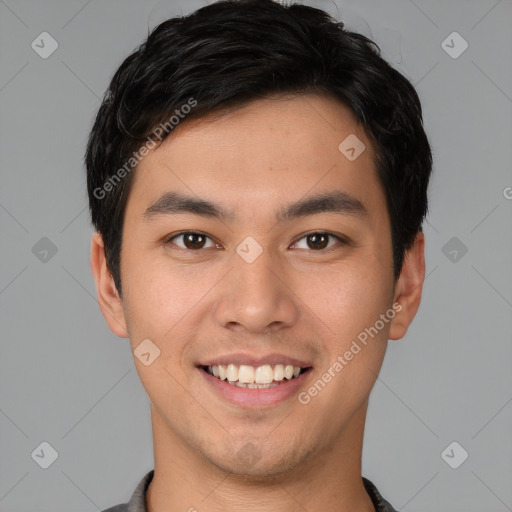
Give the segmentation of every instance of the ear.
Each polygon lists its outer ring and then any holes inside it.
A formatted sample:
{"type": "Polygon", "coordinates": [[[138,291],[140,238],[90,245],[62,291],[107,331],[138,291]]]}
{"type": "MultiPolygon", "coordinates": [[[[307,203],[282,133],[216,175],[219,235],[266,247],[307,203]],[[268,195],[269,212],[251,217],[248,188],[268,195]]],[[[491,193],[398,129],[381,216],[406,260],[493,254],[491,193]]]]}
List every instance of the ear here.
{"type": "Polygon", "coordinates": [[[402,269],[396,284],[393,304],[398,303],[401,305],[401,309],[396,308],[397,312],[391,322],[389,334],[389,339],[398,340],[404,336],[416,314],[420,304],[425,273],[425,258],[424,254],[425,238],[423,232],[419,231],[417,235],[414,243],[410,250],[406,252],[402,269]]]}
{"type": "Polygon", "coordinates": [[[92,272],[95,280],[97,293],[97,299],[102,313],[111,331],[119,337],[128,338],[128,331],[125,319],[124,310],[122,300],[119,295],[112,276],[107,266],[104,244],[100,233],[94,232],[91,243],[91,256],[90,260],[92,272]]]}

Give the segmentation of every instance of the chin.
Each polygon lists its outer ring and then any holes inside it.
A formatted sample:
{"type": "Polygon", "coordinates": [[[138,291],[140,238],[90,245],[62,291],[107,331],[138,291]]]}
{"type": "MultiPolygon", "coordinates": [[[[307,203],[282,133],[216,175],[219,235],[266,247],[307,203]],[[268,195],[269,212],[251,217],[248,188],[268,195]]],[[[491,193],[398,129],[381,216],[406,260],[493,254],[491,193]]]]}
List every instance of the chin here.
{"type": "Polygon", "coordinates": [[[224,455],[218,452],[207,457],[211,463],[223,472],[242,480],[256,482],[274,482],[277,477],[287,475],[297,471],[297,468],[302,466],[305,460],[310,456],[303,445],[299,451],[292,447],[287,447],[282,444],[278,446],[269,443],[265,445],[265,441],[259,443],[252,441],[247,441],[237,450],[233,452],[233,444],[228,448],[224,455]]]}

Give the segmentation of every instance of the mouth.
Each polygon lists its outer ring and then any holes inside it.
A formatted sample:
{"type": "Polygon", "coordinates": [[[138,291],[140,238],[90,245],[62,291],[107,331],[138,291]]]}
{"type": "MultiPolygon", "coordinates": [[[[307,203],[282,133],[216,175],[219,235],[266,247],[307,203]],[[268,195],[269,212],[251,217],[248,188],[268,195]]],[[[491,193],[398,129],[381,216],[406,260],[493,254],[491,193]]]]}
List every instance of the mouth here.
{"type": "Polygon", "coordinates": [[[302,387],[306,386],[313,369],[306,362],[288,358],[279,357],[278,355],[268,356],[262,359],[248,357],[240,355],[207,362],[211,364],[203,364],[197,365],[197,369],[203,377],[203,381],[212,394],[225,403],[243,409],[274,407],[290,400],[297,394],[302,387]]]}
{"type": "Polygon", "coordinates": [[[201,365],[199,368],[213,377],[228,384],[242,388],[255,389],[265,389],[282,385],[297,378],[311,370],[310,366],[304,367],[287,364],[266,364],[257,366],[229,363],[231,364],[207,365],[201,365]]]}
{"type": "Polygon", "coordinates": [[[227,405],[245,408],[266,408],[290,401],[310,379],[313,374],[313,364],[307,359],[301,359],[277,352],[264,354],[258,354],[246,352],[228,353],[194,363],[197,370],[202,377],[208,391],[227,405]]]}

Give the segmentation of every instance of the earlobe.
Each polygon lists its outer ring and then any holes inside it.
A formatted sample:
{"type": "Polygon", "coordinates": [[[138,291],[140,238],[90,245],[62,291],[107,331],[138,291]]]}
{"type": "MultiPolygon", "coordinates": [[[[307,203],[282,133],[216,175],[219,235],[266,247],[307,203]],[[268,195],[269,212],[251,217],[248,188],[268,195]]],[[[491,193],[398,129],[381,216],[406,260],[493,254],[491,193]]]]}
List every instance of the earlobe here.
{"type": "Polygon", "coordinates": [[[397,340],[403,337],[407,331],[418,310],[421,300],[422,291],[425,274],[425,258],[424,254],[425,240],[424,234],[420,231],[417,235],[414,243],[410,250],[406,252],[401,272],[395,288],[394,304],[399,303],[401,307],[391,322],[388,338],[392,340],[397,340]]]}
{"type": "Polygon", "coordinates": [[[107,265],[104,247],[104,243],[100,233],[96,232],[92,235],[91,246],[91,255],[90,260],[92,272],[95,280],[97,293],[97,299],[102,313],[111,331],[119,337],[128,338],[128,331],[125,319],[123,304],[116,287],[112,276],[107,265]]]}

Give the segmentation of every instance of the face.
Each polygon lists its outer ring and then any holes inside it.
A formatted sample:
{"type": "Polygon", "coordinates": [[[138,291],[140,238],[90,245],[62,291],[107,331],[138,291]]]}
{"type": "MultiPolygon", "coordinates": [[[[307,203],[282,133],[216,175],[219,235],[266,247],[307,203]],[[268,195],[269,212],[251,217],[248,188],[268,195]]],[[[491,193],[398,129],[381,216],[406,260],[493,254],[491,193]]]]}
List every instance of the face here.
{"type": "Polygon", "coordinates": [[[136,369],[150,399],[155,438],[171,440],[178,450],[224,471],[254,475],[271,475],[299,468],[316,455],[340,448],[352,424],[362,428],[368,398],[383,360],[388,339],[402,336],[411,318],[392,308],[402,289],[394,284],[390,224],[383,191],[377,178],[371,144],[346,107],[331,98],[313,96],[258,100],[217,120],[207,119],[185,123],[139,163],[126,207],[121,257],[122,307],[105,316],[115,334],[129,337],[133,352],[145,340],[146,366],[135,356],[136,369]],[[241,381],[258,380],[264,387],[235,386],[237,372],[241,381]],[[302,369],[296,378],[282,377],[288,366],[302,369]],[[338,148],[347,136],[358,137],[343,151],[338,148]]]}

